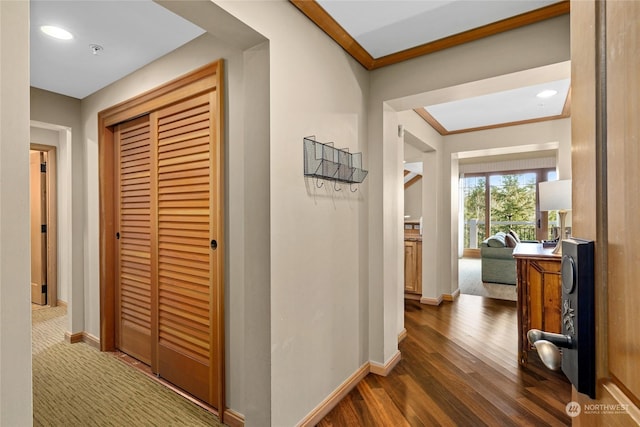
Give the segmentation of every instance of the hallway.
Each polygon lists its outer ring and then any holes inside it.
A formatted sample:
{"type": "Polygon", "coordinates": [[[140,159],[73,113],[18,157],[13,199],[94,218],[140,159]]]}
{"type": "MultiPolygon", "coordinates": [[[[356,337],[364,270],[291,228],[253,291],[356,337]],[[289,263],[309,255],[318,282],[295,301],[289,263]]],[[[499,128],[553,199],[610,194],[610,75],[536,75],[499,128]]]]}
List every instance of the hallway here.
{"type": "Polygon", "coordinates": [[[111,353],[101,352],[85,343],[70,344],[63,340],[67,323],[66,306],[39,308],[32,310],[33,402],[33,426],[140,426],[165,425],[191,427],[202,426],[222,426],[215,415],[151,378],[140,370],[120,360],[111,353]]]}
{"type": "Polygon", "coordinates": [[[331,426],[524,426],[570,426],[570,419],[565,412],[565,406],[571,399],[570,384],[563,374],[550,371],[543,367],[536,355],[531,355],[528,368],[518,368],[517,354],[516,302],[496,300],[469,295],[462,295],[453,303],[444,303],[438,307],[422,305],[415,301],[405,300],[405,326],[408,336],[399,345],[403,358],[387,378],[370,374],[331,412],[318,425],[322,427],[331,426]]]}

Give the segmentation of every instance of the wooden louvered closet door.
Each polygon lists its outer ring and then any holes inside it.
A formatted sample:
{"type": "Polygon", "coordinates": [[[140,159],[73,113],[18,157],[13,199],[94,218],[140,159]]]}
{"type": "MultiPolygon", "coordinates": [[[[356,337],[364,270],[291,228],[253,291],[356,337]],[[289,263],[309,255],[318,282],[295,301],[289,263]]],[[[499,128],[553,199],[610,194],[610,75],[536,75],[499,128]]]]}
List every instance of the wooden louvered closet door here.
{"type": "Polygon", "coordinates": [[[150,365],[152,371],[200,399],[213,405],[217,400],[218,363],[214,346],[217,341],[215,288],[217,261],[212,243],[217,235],[215,213],[219,210],[214,171],[216,147],[213,113],[215,99],[212,93],[207,93],[150,113],[144,117],[116,126],[118,170],[118,239],[117,345],[120,350],[150,365]]]}
{"type": "Polygon", "coordinates": [[[118,125],[115,132],[116,168],[116,203],[118,239],[116,256],[117,280],[116,286],[117,312],[116,333],[117,345],[120,350],[148,364],[151,363],[152,308],[151,299],[151,187],[150,183],[151,171],[151,148],[149,117],[144,117],[118,125]]]}
{"type": "Polygon", "coordinates": [[[213,346],[217,341],[216,308],[215,301],[216,259],[212,241],[218,233],[214,214],[219,209],[213,170],[215,151],[213,109],[215,105],[213,94],[208,93],[162,109],[157,112],[158,270],[158,374],[203,400],[212,403],[217,401],[217,362],[213,346]]]}
{"type": "Polygon", "coordinates": [[[224,303],[223,262],[224,254],[223,217],[223,146],[221,125],[223,121],[223,60],[218,60],[98,113],[100,174],[100,330],[102,351],[120,350],[149,365],[152,372],[220,411],[224,417],[224,303]]]}

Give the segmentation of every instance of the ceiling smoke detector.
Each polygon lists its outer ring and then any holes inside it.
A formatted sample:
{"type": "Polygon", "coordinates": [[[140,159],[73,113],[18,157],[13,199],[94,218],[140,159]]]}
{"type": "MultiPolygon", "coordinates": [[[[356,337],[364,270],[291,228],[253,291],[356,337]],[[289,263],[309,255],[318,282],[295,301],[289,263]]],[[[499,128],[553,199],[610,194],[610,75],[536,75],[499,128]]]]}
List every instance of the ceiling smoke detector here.
{"type": "Polygon", "coordinates": [[[98,55],[105,49],[101,46],[96,44],[92,44],[89,46],[93,55],[98,55]]]}

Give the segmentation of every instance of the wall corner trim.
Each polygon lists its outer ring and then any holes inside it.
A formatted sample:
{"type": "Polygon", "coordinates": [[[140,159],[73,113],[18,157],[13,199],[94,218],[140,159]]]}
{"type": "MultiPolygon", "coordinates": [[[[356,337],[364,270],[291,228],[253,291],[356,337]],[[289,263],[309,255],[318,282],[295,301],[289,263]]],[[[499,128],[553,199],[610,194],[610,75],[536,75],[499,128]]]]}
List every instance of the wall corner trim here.
{"type": "Polygon", "coordinates": [[[435,298],[423,297],[420,299],[420,303],[423,304],[428,305],[432,305],[437,306],[441,304],[445,296],[441,295],[439,297],[435,298]]]}
{"type": "MultiPolygon", "coordinates": [[[[401,354],[398,349],[393,356],[383,365],[375,362],[369,361],[364,364],[350,376],[317,406],[299,422],[295,425],[298,427],[311,427],[316,425],[354,388],[370,373],[387,377],[401,359],[401,354]]],[[[228,423],[229,419],[227,417],[227,410],[225,413],[225,422],[231,427],[236,427],[235,424],[228,423]]],[[[406,329],[403,329],[404,334],[406,337],[406,329]]]]}
{"type": "Polygon", "coordinates": [[[296,425],[300,427],[309,427],[314,426],[320,422],[352,389],[356,387],[361,380],[365,378],[370,371],[370,362],[366,362],[350,376],[317,406],[296,425]]]}
{"type": "Polygon", "coordinates": [[[65,332],[64,338],[67,343],[73,344],[83,342],[98,350],[100,349],[100,339],[91,334],[84,331],[75,333],[65,332]]]}
{"type": "Polygon", "coordinates": [[[403,328],[401,332],[398,335],[398,343],[402,342],[407,336],[407,332],[406,328],[403,328]]]}
{"type": "Polygon", "coordinates": [[[456,300],[459,297],[460,293],[460,289],[458,287],[453,293],[449,294],[444,294],[442,297],[443,301],[452,302],[456,300]]]}
{"type": "Polygon", "coordinates": [[[383,365],[379,364],[375,362],[370,362],[371,367],[370,368],[370,372],[377,375],[382,376],[387,376],[394,368],[401,359],[401,354],[399,350],[396,350],[396,353],[383,365]]]}
{"type": "Polygon", "coordinates": [[[230,427],[244,427],[245,423],[244,416],[241,414],[231,409],[227,408],[224,412],[224,423],[230,427]]]}

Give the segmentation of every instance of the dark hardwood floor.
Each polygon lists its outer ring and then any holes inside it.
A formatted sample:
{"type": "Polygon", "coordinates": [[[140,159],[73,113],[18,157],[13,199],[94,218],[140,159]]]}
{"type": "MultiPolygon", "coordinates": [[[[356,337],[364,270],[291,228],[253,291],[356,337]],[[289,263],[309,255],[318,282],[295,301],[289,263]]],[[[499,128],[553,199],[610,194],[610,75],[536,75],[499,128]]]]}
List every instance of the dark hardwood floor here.
{"type": "Polygon", "coordinates": [[[444,303],[438,307],[422,305],[415,301],[405,300],[405,325],[408,335],[399,346],[403,358],[389,376],[383,377],[370,374],[321,421],[318,426],[562,426],[572,424],[564,410],[571,398],[570,384],[563,373],[548,371],[533,352],[529,358],[529,365],[522,369],[517,362],[516,303],[462,294],[455,303],[444,303]]]}

